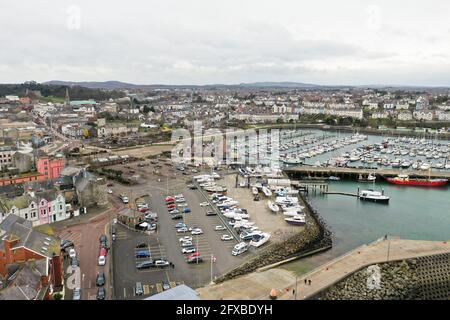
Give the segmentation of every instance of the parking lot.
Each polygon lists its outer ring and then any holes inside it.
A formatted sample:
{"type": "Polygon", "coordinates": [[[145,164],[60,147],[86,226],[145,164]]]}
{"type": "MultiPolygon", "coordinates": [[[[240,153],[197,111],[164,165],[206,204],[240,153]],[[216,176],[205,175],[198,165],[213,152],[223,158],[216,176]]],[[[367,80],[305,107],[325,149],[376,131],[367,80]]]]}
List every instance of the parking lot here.
{"type": "MultiPolygon", "coordinates": [[[[162,281],[167,282],[172,286],[183,283],[194,288],[202,286],[208,283],[216,277],[223,274],[239,265],[253,253],[248,252],[240,256],[232,256],[231,251],[236,243],[234,239],[230,241],[221,241],[221,235],[230,233],[226,231],[214,231],[215,226],[224,225],[218,216],[206,216],[206,212],[211,210],[211,207],[201,207],[200,203],[205,202],[203,195],[198,190],[188,190],[186,182],[187,176],[164,166],[168,174],[178,177],[174,179],[161,178],[157,176],[152,176],[151,167],[139,167],[140,174],[145,178],[146,182],[130,187],[115,185],[115,193],[124,193],[131,195],[130,199],[135,199],[145,194],[150,195],[146,198],[150,205],[150,211],[158,213],[158,228],[156,232],[150,235],[132,230],[119,225],[116,232],[117,237],[114,246],[114,281],[115,297],[125,299],[136,299],[134,288],[136,282],[142,282],[144,290],[144,297],[162,291],[162,281]],[[192,244],[200,254],[204,261],[198,264],[187,264],[186,257],[190,254],[183,254],[179,238],[185,236],[191,236],[191,232],[177,233],[175,225],[183,221],[189,227],[201,228],[203,233],[199,235],[192,235],[192,244]],[[172,263],[174,267],[169,266],[162,269],[152,268],[137,271],[136,264],[144,259],[136,258],[136,245],[142,242],[147,243],[152,259],[156,260],[161,258],[172,263]],[[164,200],[167,195],[167,189],[169,189],[169,195],[183,194],[187,205],[191,209],[190,213],[183,214],[182,220],[173,220],[169,213],[164,200]],[[150,171],[145,175],[143,171],[150,171]]],[[[137,167],[136,163],[133,167],[137,167]]]]}

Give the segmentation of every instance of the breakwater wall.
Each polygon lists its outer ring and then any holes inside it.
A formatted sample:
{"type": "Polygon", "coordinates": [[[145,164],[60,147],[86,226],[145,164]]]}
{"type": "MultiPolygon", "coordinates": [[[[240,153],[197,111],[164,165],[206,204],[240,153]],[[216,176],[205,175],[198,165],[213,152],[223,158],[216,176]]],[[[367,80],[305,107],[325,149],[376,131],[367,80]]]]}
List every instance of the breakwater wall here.
{"type": "Polygon", "coordinates": [[[295,234],[283,241],[271,244],[255,257],[227,273],[216,279],[214,282],[219,283],[257,270],[258,269],[278,262],[287,259],[323,248],[332,246],[331,233],[317,211],[311,206],[303,195],[299,195],[300,200],[306,208],[307,220],[305,229],[295,234]]]}
{"type": "Polygon", "coordinates": [[[322,300],[437,300],[441,299],[446,300],[450,299],[450,254],[438,254],[424,257],[381,263],[360,269],[334,285],[328,288],[323,290],[312,298],[322,300]],[[378,270],[379,274],[379,281],[373,278],[374,270],[378,270]]]}

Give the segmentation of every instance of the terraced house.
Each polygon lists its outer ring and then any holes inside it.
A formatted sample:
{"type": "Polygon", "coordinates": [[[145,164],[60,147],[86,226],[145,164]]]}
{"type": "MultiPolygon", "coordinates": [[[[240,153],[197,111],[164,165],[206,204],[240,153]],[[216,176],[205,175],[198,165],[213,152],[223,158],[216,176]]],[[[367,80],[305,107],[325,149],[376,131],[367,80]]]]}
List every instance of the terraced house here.
{"type": "Polygon", "coordinates": [[[0,195],[0,221],[1,221],[11,214],[16,215],[26,220],[31,222],[33,226],[51,223],[67,219],[71,216],[66,210],[65,198],[62,194],[55,190],[48,190],[50,191],[30,192],[24,193],[23,195],[10,199],[0,195]]]}

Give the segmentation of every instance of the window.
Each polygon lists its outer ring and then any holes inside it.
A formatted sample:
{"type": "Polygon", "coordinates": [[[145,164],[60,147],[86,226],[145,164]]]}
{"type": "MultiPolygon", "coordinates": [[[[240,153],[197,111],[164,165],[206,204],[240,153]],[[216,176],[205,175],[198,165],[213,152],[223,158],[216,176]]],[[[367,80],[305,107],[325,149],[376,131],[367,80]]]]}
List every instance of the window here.
{"type": "Polygon", "coordinates": [[[31,214],[31,217],[34,218],[36,217],[36,213],[34,210],[31,214]]]}
{"type": "Polygon", "coordinates": [[[29,214],[25,213],[25,219],[28,219],[28,215],[29,214]]]}
{"type": "Polygon", "coordinates": [[[62,210],[63,209],[61,204],[60,206],[60,210],[62,210]]]}
{"type": "Polygon", "coordinates": [[[45,209],[42,211],[43,216],[44,215],[46,215],[46,213],[47,213],[45,209]]]}

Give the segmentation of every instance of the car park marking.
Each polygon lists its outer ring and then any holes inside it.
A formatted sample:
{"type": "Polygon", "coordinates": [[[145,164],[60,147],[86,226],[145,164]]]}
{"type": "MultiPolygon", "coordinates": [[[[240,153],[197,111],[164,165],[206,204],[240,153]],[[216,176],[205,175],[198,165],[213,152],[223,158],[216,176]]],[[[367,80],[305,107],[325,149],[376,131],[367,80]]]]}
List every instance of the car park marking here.
{"type": "Polygon", "coordinates": [[[149,285],[143,285],[143,287],[144,295],[148,295],[150,292],[150,290],[149,285]]]}

